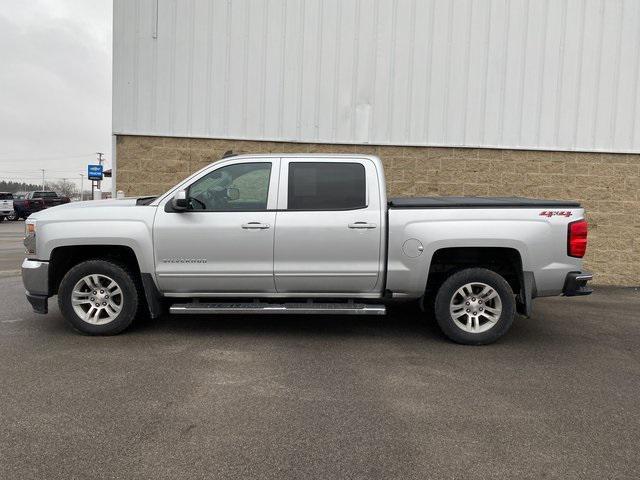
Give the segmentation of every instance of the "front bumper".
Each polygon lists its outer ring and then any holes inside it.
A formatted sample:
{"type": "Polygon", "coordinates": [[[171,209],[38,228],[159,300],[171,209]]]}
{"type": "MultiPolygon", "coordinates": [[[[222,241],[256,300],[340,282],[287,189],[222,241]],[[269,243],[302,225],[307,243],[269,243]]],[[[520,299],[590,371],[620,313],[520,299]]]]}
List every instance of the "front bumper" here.
{"type": "Polygon", "coordinates": [[[567,274],[563,290],[563,296],[578,296],[591,294],[593,290],[587,286],[587,282],[592,281],[593,275],[588,272],[572,272],[567,274]]]}
{"type": "Polygon", "coordinates": [[[22,264],[22,277],[24,286],[26,290],[27,299],[32,306],[35,312],[45,314],[48,310],[48,299],[50,295],[49,290],[49,263],[35,260],[25,259],[22,264]]]}
{"type": "Polygon", "coordinates": [[[26,291],[26,297],[33,309],[34,313],[44,314],[48,314],[48,297],[43,295],[33,295],[26,291]]]}

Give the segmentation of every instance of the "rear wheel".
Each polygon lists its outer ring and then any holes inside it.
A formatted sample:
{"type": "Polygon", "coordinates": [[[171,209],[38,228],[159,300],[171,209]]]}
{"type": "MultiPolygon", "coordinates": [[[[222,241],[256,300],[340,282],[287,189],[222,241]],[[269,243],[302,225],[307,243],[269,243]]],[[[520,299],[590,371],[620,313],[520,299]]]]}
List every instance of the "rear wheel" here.
{"type": "Polygon", "coordinates": [[[129,270],[124,266],[104,260],[90,260],[81,263],[70,269],[64,277],[60,285],[58,296],[59,307],[65,318],[73,327],[83,333],[91,335],[111,335],[116,334],[127,328],[135,318],[139,305],[140,292],[135,273],[129,270]]]}
{"type": "Polygon", "coordinates": [[[480,345],[494,342],[508,331],[513,321],[515,313],[515,301],[513,292],[507,281],[500,275],[490,270],[481,268],[473,268],[460,271],[452,275],[443,283],[438,292],[435,301],[435,313],[436,319],[441,329],[446,336],[457,343],[473,345],[480,345]]]}
{"type": "Polygon", "coordinates": [[[20,218],[16,211],[13,211],[12,213],[7,216],[7,219],[11,221],[15,221],[19,219],[20,218]]]}

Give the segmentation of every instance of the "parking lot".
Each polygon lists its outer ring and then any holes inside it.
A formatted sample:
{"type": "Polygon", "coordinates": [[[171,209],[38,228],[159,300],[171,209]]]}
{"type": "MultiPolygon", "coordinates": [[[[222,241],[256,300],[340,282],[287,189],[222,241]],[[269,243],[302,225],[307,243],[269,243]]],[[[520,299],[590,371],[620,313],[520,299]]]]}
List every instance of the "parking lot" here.
{"type": "Polygon", "coordinates": [[[24,248],[21,242],[24,234],[24,221],[18,221],[12,222],[8,221],[4,221],[0,223],[0,278],[14,276],[19,274],[20,266],[23,256],[24,248]]]}
{"type": "Polygon", "coordinates": [[[0,478],[355,478],[640,478],[640,292],[633,289],[599,288],[592,297],[537,299],[533,319],[517,319],[510,333],[497,344],[484,347],[461,347],[445,340],[433,324],[409,309],[397,309],[386,317],[170,317],[138,323],[123,336],[87,337],[76,334],[65,324],[52,298],[49,316],[34,315],[26,301],[17,271],[22,255],[22,222],[2,223],[0,232],[0,478]]]}

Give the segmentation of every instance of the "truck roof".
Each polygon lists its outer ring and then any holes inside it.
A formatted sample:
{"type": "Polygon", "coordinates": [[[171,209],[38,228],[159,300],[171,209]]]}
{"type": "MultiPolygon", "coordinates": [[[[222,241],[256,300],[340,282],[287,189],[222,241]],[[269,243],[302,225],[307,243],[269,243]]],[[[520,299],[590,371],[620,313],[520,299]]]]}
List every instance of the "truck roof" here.
{"type": "Polygon", "coordinates": [[[223,158],[225,160],[233,158],[253,158],[257,157],[264,158],[351,158],[358,159],[367,158],[378,162],[380,158],[374,155],[350,153],[302,153],[244,153],[235,155],[229,155],[223,158]]]}

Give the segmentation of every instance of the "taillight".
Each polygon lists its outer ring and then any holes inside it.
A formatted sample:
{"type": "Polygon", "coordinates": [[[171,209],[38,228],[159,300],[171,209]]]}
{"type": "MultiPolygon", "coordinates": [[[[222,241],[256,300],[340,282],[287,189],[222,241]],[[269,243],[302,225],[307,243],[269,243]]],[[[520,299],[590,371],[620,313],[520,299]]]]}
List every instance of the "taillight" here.
{"type": "Polygon", "coordinates": [[[25,208],[29,209],[28,208],[30,207],[30,203],[29,200],[25,200],[24,203],[25,208]]]}
{"type": "Polygon", "coordinates": [[[580,220],[569,223],[568,227],[568,231],[567,254],[572,257],[581,258],[585,255],[587,244],[588,223],[584,220],[580,220]]]}

